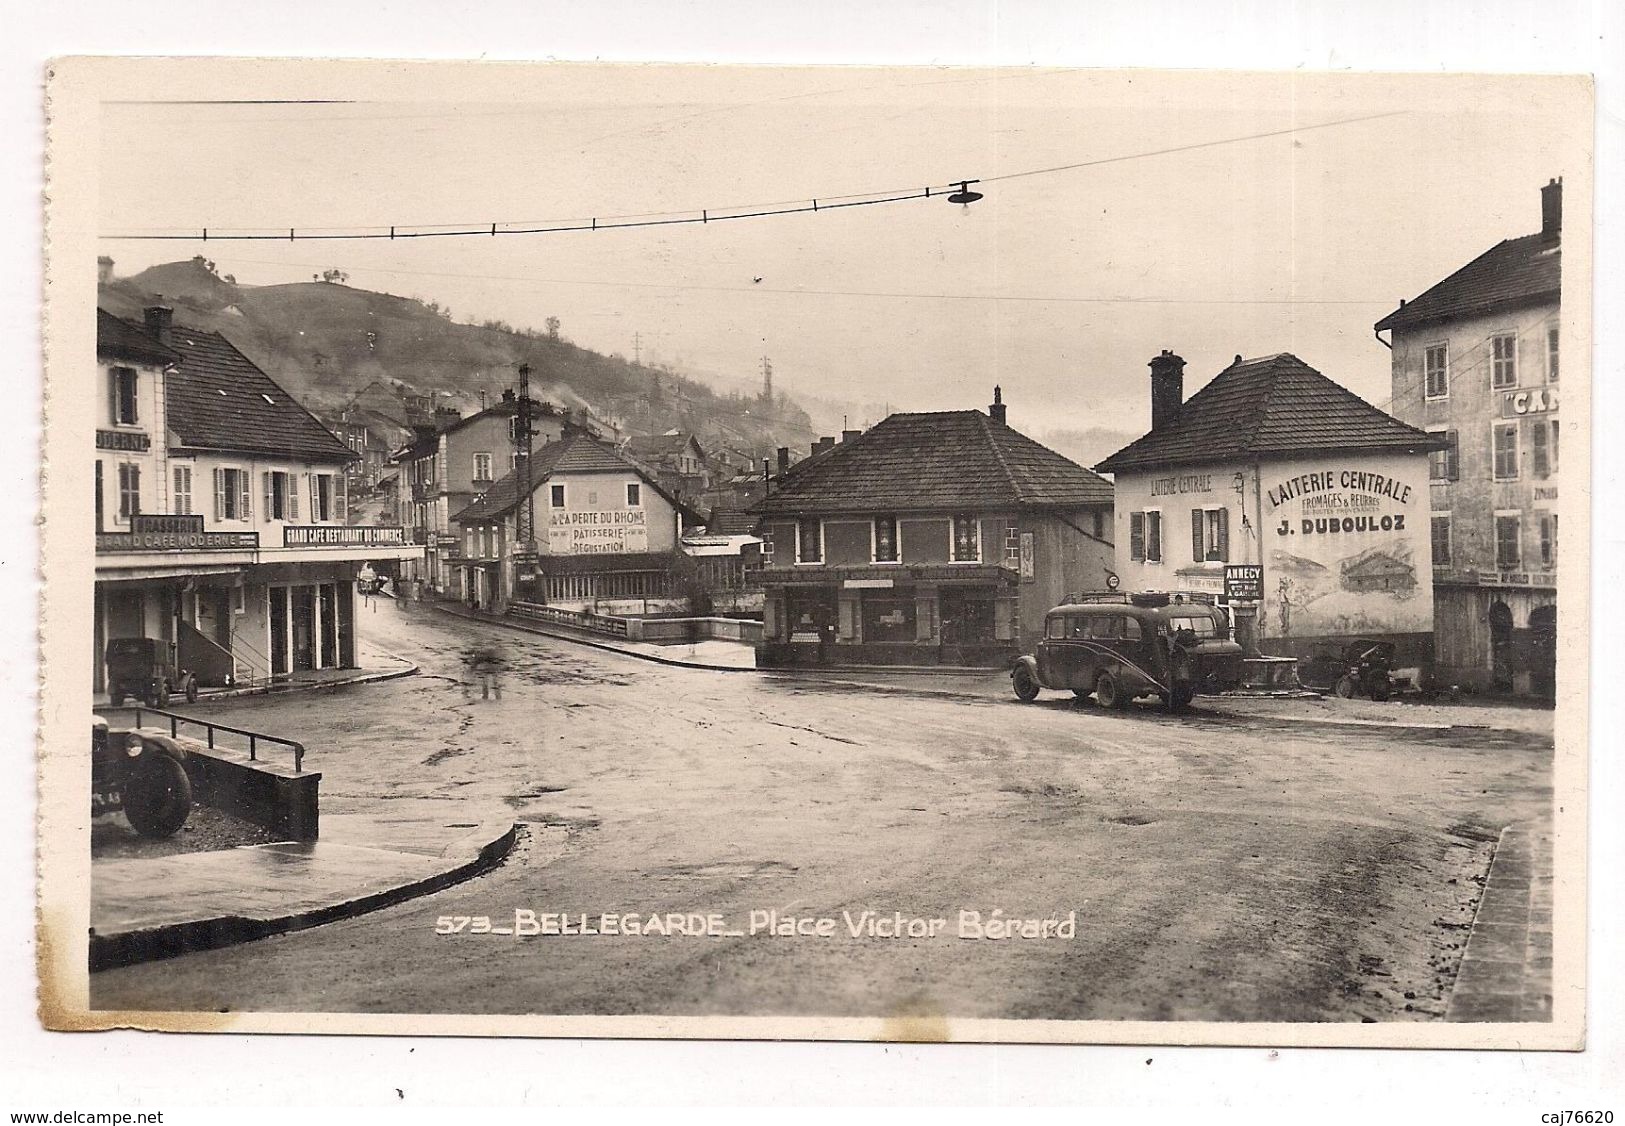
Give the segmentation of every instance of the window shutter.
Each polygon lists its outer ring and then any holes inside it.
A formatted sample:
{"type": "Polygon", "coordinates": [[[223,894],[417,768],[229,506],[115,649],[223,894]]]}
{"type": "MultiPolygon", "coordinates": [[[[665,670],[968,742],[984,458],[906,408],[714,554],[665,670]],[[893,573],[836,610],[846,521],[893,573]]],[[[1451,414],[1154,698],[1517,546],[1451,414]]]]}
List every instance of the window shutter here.
{"type": "Polygon", "coordinates": [[[215,519],[217,523],[223,521],[225,517],[225,503],[224,470],[216,466],[213,471],[214,485],[214,505],[215,519]]]}
{"type": "Polygon", "coordinates": [[[1446,437],[1449,445],[1446,454],[1446,478],[1453,481],[1459,479],[1459,456],[1457,430],[1446,430],[1446,437]]]}
{"type": "Polygon", "coordinates": [[[343,475],[334,475],[335,517],[336,521],[341,524],[347,523],[347,503],[346,480],[343,475]]]}
{"type": "Polygon", "coordinates": [[[109,391],[108,410],[109,425],[115,425],[119,422],[118,407],[118,400],[120,377],[118,368],[114,367],[109,370],[108,387],[109,391]]]}
{"type": "Polygon", "coordinates": [[[1218,510],[1218,552],[1219,560],[1227,562],[1229,557],[1228,544],[1228,508],[1218,510]]]}
{"type": "Polygon", "coordinates": [[[1206,558],[1204,539],[1204,526],[1205,514],[1203,509],[1191,509],[1192,549],[1194,562],[1203,562],[1206,558]]]}
{"type": "Polygon", "coordinates": [[[288,476],[288,489],[287,510],[289,520],[297,522],[300,518],[300,500],[299,475],[291,473],[288,476]]]}
{"type": "Polygon", "coordinates": [[[273,506],[272,481],[272,474],[268,471],[262,471],[262,479],[264,503],[264,511],[266,519],[272,519],[276,511],[273,506]]]}
{"type": "Polygon", "coordinates": [[[1145,557],[1145,525],[1143,512],[1133,512],[1130,516],[1130,545],[1131,559],[1137,561],[1143,561],[1145,557]]]}
{"type": "Polygon", "coordinates": [[[141,513],[140,496],[140,465],[132,464],[127,467],[129,471],[129,484],[131,496],[130,507],[130,513],[132,517],[141,513]]]}
{"type": "Polygon", "coordinates": [[[239,519],[246,521],[251,520],[253,515],[251,504],[251,479],[248,470],[238,470],[241,489],[239,519]]]}

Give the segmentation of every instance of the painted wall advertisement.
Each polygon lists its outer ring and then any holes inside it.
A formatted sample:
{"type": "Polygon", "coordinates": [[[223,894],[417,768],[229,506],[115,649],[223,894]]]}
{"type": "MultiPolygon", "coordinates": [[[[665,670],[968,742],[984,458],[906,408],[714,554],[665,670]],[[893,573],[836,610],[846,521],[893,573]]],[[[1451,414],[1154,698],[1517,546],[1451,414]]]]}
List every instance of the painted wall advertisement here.
{"type": "Polygon", "coordinates": [[[1264,628],[1269,636],[1288,637],[1429,632],[1432,628],[1432,582],[1425,459],[1417,454],[1374,459],[1338,459],[1264,466],[1259,484],[1263,512],[1266,565],[1264,628]]]}
{"type": "Polygon", "coordinates": [[[551,554],[589,555],[648,552],[648,536],[647,513],[640,509],[617,510],[573,511],[557,510],[550,513],[548,519],[548,549],[551,554]]]}

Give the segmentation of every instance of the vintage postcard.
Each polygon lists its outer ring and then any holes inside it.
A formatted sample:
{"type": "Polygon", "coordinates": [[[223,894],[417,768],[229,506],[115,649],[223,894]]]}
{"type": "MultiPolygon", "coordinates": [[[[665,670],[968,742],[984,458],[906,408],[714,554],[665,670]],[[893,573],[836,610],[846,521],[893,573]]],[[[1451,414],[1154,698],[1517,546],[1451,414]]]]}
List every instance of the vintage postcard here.
{"type": "Polygon", "coordinates": [[[1592,88],[1586,77],[957,69],[778,68],[73,58],[49,66],[39,1011],[47,1028],[1579,1049],[1584,1044],[1592,88]]]}

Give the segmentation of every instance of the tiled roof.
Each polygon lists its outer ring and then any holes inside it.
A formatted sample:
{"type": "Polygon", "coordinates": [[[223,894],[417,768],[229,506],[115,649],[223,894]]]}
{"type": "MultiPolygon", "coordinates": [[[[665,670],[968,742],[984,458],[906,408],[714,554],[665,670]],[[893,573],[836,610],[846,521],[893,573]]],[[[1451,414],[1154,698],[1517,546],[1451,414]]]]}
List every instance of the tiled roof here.
{"type": "Polygon", "coordinates": [[[150,335],[143,327],[132,324],[98,307],[97,314],[97,354],[161,364],[171,364],[179,361],[179,354],[150,335]]]}
{"type": "MultiPolygon", "coordinates": [[[[533,450],[531,472],[533,493],[557,473],[634,472],[651,488],[675,507],[679,503],[663,490],[646,472],[605,444],[578,430],[556,441],[547,443],[533,450]]],[[[472,503],[453,515],[452,520],[497,519],[517,507],[520,497],[518,474],[516,470],[496,481],[472,503]]]]}
{"type": "Polygon", "coordinates": [[[1112,486],[1097,475],[977,410],[946,412],[893,414],[867,431],[793,467],[752,511],[763,514],[795,514],[973,510],[1026,506],[1071,507],[1111,504],[1112,486]]]}
{"type": "Polygon", "coordinates": [[[685,450],[691,441],[697,442],[687,433],[647,435],[632,436],[627,441],[627,449],[633,456],[654,458],[679,455],[685,450]]]}
{"type": "Polygon", "coordinates": [[[219,334],[178,325],[171,328],[169,343],[182,357],[180,365],[167,381],[167,421],[169,430],[187,447],[269,454],[299,460],[338,462],[354,460],[359,456],[320,423],[305,408],[219,334]]]}
{"type": "Polygon", "coordinates": [[[1174,421],[1143,436],[1097,465],[1103,473],[1187,464],[1222,462],[1336,450],[1371,449],[1433,449],[1439,440],[1384,413],[1287,352],[1273,356],[1234,363],[1184,403],[1174,421]]]}
{"type": "Polygon", "coordinates": [[[1555,236],[1536,234],[1503,241],[1376,323],[1376,330],[1403,329],[1438,320],[1484,314],[1499,309],[1559,298],[1561,259],[1560,240],[1555,236]]]}

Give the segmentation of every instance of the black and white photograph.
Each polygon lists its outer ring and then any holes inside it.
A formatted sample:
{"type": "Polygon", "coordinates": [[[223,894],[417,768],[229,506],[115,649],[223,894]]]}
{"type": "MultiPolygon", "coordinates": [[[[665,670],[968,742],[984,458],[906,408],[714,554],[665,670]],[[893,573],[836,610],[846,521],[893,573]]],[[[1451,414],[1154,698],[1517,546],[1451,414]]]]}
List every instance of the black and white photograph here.
{"type": "Polygon", "coordinates": [[[1581,1048],[1585,1033],[1593,85],[1583,76],[911,67],[743,67],[65,58],[51,65],[41,820],[41,1018],[49,1028],[841,1040],[1581,1048]]]}

